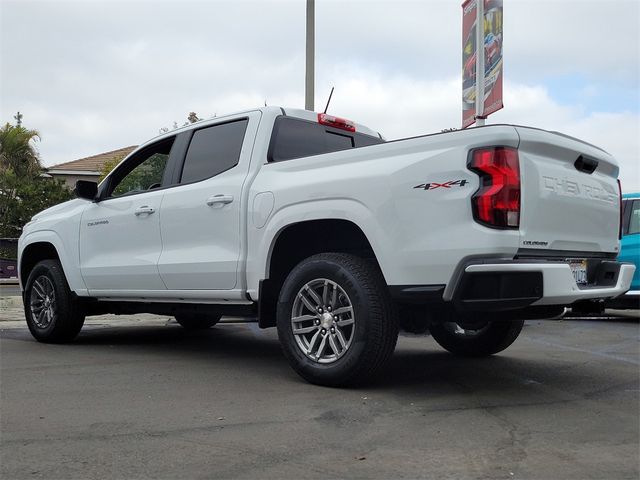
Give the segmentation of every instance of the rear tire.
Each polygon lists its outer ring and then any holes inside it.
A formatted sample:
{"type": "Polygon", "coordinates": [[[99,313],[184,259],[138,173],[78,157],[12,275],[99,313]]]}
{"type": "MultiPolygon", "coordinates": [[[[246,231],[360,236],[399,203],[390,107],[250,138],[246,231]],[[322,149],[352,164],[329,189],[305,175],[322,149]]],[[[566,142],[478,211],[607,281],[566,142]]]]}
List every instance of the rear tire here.
{"type": "Polygon", "coordinates": [[[79,333],[84,323],[85,316],[77,301],[70,290],[60,262],[56,260],[45,260],[38,263],[31,272],[26,282],[23,297],[26,321],[30,332],[37,341],[47,343],[64,343],[73,340],[79,333]]]}
{"type": "Polygon", "coordinates": [[[484,326],[476,330],[463,330],[456,322],[448,322],[431,325],[430,332],[438,344],[448,351],[458,356],[473,357],[482,357],[492,355],[502,351],[509,347],[517,338],[522,330],[524,323],[523,319],[514,321],[490,321],[484,326]]]}
{"type": "Polygon", "coordinates": [[[218,323],[222,315],[199,315],[183,314],[175,317],[177,322],[184,328],[188,330],[202,330],[207,329],[212,327],[218,323]]]}
{"type": "Polygon", "coordinates": [[[289,274],[281,290],[277,310],[277,323],[278,335],[284,354],[292,367],[299,375],[311,383],[328,386],[346,386],[365,382],[370,379],[386,365],[394,351],[398,335],[398,316],[380,270],[374,262],[353,255],[338,253],[323,253],[308,258],[299,263],[289,274]]]}

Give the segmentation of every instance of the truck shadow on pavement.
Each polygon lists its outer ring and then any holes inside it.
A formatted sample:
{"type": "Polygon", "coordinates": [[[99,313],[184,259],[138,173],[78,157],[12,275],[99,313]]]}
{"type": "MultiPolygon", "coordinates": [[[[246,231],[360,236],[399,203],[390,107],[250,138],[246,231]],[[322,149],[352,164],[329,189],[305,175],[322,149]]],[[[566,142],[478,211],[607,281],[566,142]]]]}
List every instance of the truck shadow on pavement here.
{"type": "MultiPolygon", "coordinates": [[[[532,391],[550,393],[565,392],[568,401],[584,394],[593,395],[610,389],[612,385],[637,389],[637,380],[622,372],[603,369],[601,364],[563,351],[548,351],[521,338],[507,351],[492,357],[481,359],[459,358],[444,351],[429,337],[401,338],[388,368],[376,379],[354,389],[371,392],[393,389],[398,391],[432,395],[442,395],[448,392],[487,393],[498,391],[513,401],[531,402],[532,391]]],[[[103,346],[122,354],[160,356],[166,361],[185,364],[185,370],[202,369],[215,377],[220,369],[237,372],[240,376],[269,376],[274,383],[281,382],[307,384],[290,369],[280,349],[275,329],[259,330],[257,326],[244,324],[226,324],[202,331],[187,331],[176,325],[109,327],[95,325],[84,329],[74,343],[60,348],[83,349],[87,347],[98,354],[103,346]]]]}

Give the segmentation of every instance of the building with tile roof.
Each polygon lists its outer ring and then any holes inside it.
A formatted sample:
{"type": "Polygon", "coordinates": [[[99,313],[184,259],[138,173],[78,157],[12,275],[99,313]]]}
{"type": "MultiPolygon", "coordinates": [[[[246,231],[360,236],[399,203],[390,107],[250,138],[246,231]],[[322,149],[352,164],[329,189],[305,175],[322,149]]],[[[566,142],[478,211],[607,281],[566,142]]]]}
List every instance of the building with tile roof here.
{"type": "Polygon", "coordinates": [[[59,164],[48,168],[47,174],[54,178],[58,178],[64,180],[68,187],[73,189],[77,180],[83,180],[98,181],[103,167],[106,163],[116,158],[122,159],[134,150],[138,146],[131,146],[83,158],[59,164]]]}

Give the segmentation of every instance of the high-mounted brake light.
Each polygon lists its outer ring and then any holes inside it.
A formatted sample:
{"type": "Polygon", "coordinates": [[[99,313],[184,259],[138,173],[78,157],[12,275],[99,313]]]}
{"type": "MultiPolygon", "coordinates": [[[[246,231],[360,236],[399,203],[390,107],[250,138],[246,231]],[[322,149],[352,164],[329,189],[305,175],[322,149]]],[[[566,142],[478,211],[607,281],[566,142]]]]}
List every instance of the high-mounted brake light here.
{"type": "Polygon", "coordinates": [[[318,122],[323,125],[329,126],[351,132],[356,132],[355,123],[349,120],[325,114],[326,113],[318,113],[318,122]]]}
{"type": "Polygon", "coordinates": [[[623,235],[623,219],[624,219],[622,191],[620,179],[617,179],[617,181],[619,189],[619,239],[622,239],[623,235]]]}
{"type": "Polygon", "coordinates": [[[496,228],[518,228],[520,221],[520,199],[521,187],[518,152],[516,148],[506,147],[488,147],[472,151],[468,167],[480,176],[480,186],[473,196],[472,201],[473,212],[475,220],[482,224],[496,228]]]}

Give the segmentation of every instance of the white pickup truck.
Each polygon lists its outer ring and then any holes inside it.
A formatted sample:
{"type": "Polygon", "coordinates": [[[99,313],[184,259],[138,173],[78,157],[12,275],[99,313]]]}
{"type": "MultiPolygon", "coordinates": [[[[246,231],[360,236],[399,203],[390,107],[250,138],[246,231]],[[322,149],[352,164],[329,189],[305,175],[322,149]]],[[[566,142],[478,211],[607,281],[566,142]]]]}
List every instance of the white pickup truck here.
{"type": "Polygon", "coordinates": [[[378,133],[347,120],[309,111],[268,107],[198,122],[148,141],[122,161],[102,183],[77,182],[76,199],[43,211],[25,226],[19,245],[19,271],[28,326],[37,341],[68,342],[78,334],[87,314],[147,312],[174,316],[184,328],[209,328],[225,314],[256,319],[261,327],[276,327],[285,354],[294,369],[309,382],[327,385],[346,385],[365,380],[381,369],[393,353],[400,328],[430,333],[443,348],[460,355],[487,356],[506,349],[519,335],[525,318],[550,318],[575,302],[616,297],[629,289],[635,266],[614,261],[619,249],[620,193],[616,160],[599,148],[561,134],[521,126],[495,125],[386,142],[378,133]]]}

